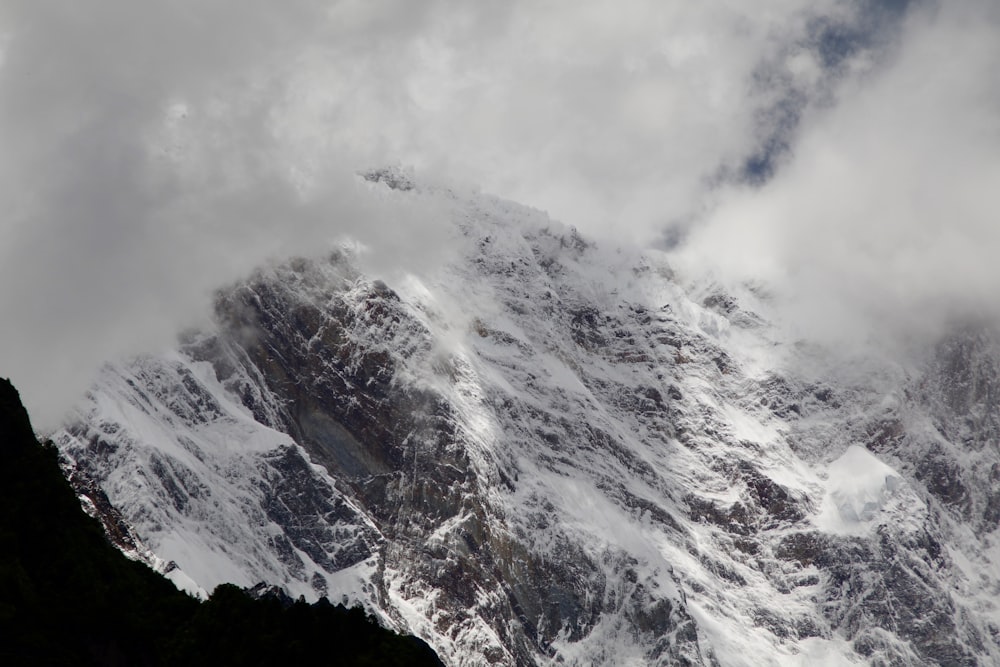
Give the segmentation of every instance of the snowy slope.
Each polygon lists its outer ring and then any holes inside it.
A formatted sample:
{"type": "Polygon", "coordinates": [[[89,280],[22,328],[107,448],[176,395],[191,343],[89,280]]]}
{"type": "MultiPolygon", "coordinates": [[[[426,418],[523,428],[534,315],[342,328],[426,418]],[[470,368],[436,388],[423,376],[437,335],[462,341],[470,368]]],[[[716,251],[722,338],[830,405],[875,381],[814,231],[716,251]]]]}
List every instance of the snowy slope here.
{"type": "Polygon", "coordinates": [[[710,285],[682,285],[657,253],[596,246],[539,212],[489,197],[399,186],[400,175],[378,172],[368,176],[384,196],[437,198],[451,209],[461,256],[437,274],[402,279],[390,287],[357,272],[347,251],[266,269],[219,294],[215,329],[190,336],[174,353],[109,365],[57,442],[71,464],[93,477],[147,545],[207,590],[224,581],[281,583],[291,594],[359,601],[393,625],[425,637],[449,664],[694,665],[999,664],[994,534],[1000,495],[992,490],[1000,468],[991,390],[934,389],[969,365],[983,388],[993,367],[962,361],[974,352],[989,360],[999,346],[935,357],[919,370],[870,361],[861,377],[818,371],[821,352],[794,344],[769,317],[767,299],[749,290],[735,296],[710,285]]]}
{"type": "Polygon", "coordinates": [[[109,498],[158,556],[180,565],[183,572],[207,591],[226,581],[249,587],[261,581],[280,581],[292,594],[313,597],[334,587],[354,596],[361,591],[373,565],[369,558],[378,541],[378,532],[350,502],[337,492],[324,470],[311,464],[303,451],[288,436],[257,423],[245,408],[233,402],[216,380],[211,367],[180,355],[135,359],[129,365],[107,366],[101,374],[100,392],[92,392],[85,416],[88,428],[60,433],[57,441],[64,454],[100,480],[109,498]]]}

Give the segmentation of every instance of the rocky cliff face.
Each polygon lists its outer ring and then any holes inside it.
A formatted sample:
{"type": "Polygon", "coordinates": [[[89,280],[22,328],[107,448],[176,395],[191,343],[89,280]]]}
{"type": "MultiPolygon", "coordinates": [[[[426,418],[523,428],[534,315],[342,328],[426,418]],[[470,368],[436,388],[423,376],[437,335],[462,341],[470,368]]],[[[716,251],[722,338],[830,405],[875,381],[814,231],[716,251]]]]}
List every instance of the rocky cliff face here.
{"type": "Polygon", "coordinates": [[[72,469],[95,481],[146,544],[206,590],[223,581],[282,584],[292,595],[361,601],[387,623],[423,636],[452,665],[612,664],[715,665],[819,664],[964,665],[1000,663],[996,526],[1000,513],[996,341],[974,328],[945,341],[925,364],[909,368],[865,359],[865,373],[817,370],[822,353],[787,342],[768,316],[765,296],[678,284],[663,257],[596,246],[537,212],[481,196],[465,198],[372,176],[387,197],[436,197],[449,203],[462,255],[432,279],[401,278],[392,287],[357,272],[347,252],[271,267],[218,294],[215,329],[189,335],[175,353],[109,365],[68,426],[54,437],[72,469]]]}

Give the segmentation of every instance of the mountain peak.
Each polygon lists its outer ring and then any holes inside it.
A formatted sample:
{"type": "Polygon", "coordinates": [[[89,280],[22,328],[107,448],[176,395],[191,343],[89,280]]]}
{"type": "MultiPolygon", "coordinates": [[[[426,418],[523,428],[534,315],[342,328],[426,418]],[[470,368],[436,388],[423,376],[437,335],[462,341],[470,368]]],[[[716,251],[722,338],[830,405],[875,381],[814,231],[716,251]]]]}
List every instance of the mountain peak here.
{"type": "Polygon", "coordinates": [[[839,375],[816,374],[815,350],[787,339],[752,290],[734,297],[717,285],[685,287],[657,253],[606,249],[534,210],[482,195],[462,199],[451,194],[450,210],[467,242],[459,256],[436,273],[382,284],[350,266],[350,258],[301,259],[256,275],[220,295],[216,324],[170,353],[109,365],[71,426],[53,436],[64,454],[92,476],[160,558],[173,560],[207,590],[224,581],[280,584],[294,597],[354,600],[393,627],[423,636],[452,665],[612,664],[791,665],[812,661],[973,664],[1000,655],[985,617],[971,612],[991,602],[964,582],[995,576],[981,566],[990,547],[964,529],[994,506],[985,474],[997,454],[984,447],[971,466],[955,401],[924,400],[908,371],[886,364],[839,375]]]}

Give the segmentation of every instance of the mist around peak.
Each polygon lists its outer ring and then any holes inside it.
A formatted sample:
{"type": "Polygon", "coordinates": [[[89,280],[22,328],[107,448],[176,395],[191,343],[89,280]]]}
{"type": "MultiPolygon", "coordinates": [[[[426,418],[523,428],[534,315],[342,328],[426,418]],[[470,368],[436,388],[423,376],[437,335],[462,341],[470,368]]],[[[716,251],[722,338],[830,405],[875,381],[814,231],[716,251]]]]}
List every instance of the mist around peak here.
{"type": "Polygon", "coordinates": [[[590,0],[567,11],[523,1],[490,8],[427,3],[296,0],[281,5],[223,0],[144,4],[105,0],[74,9],[52,0],[6,0],[0,8],[0,193],[7,206],[0,227],[0,366],[19,383],[38,423],[54,426],[106,360],[172,346],[178,330],[207,318],[214,291],[270,261],[326,253],[339,244],[353,243],[372,272],[386,277],[433,271],[462,249],[449,212],[449,199],[373,184],[357,175],[385,165],[407,165],[418,182],[440,184],[439,192],[485,191],[544,211],[592,239],[640,248],[668,246],[681,272],[735,286],[750,280],[767,285],[783,317],[805,338],[875,342],[892,349],[899,337],[938,331],[955,318],[990,317],[1000,277],[993,256],[1000,243],[995,223],[1000,92],[994,82],[1000,20],[992,4],[983,0],[890,2],[774,0],[754,7],[590,0]]]}

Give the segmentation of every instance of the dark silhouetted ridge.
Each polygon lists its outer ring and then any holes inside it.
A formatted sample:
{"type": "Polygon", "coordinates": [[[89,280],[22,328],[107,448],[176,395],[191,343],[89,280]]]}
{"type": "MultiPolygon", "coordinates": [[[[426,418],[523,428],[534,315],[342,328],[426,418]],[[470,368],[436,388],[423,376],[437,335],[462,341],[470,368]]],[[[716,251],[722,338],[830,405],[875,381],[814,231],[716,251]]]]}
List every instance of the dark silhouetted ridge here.
{"type": "Polygon", "coordinates": [[[360,609],[347,609],[324,600],[311,605],[274,598],[255,599],[236,586],[219,586],[208,601],[202,603],[177,590],[173,584],[142,563],[131,561],[107,542],[100,524],[82,511],[77,497],[61,473],[55,446],[37,442],[27,413],[10,381],[0,378],[0,665],[280,665],[442,665],[431,649],[418,638],[399,636],[379,626],[360,609]]]}

